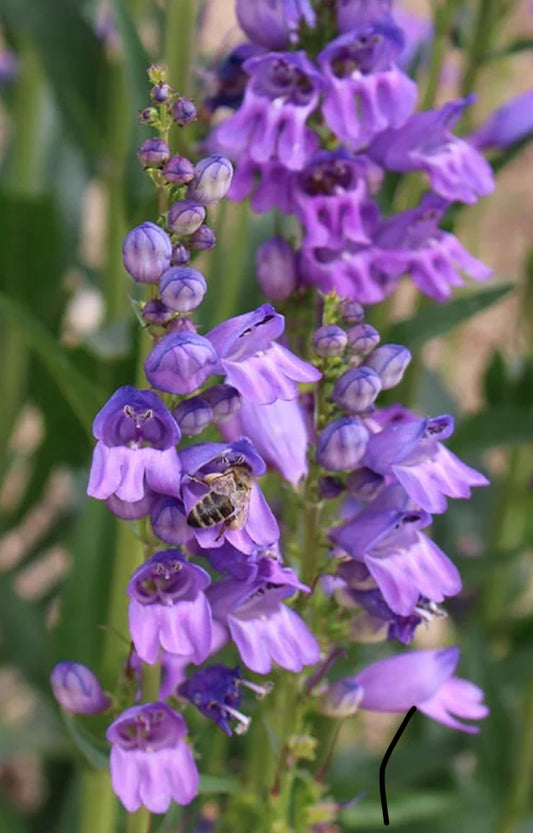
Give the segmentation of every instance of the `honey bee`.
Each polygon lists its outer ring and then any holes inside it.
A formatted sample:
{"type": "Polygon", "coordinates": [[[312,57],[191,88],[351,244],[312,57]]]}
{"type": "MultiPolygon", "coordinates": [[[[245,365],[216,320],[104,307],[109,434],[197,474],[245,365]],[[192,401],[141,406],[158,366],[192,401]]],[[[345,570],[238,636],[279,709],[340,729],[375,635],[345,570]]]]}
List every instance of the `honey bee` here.
{"type": "Polygon", "coordinates": [[[222,527],[215,541],[222,536],[226,529],[239,529],[243,527],[247,520],[252,487],[254,482],[250,466],[241,459],[228,467],[223,472],[206,474],[203,479],[191,477],[193,481],[209,486],[209,491],[199,499],[189,512],[186,520],[189,525],[198,528],[208,528],[222,522],[222,527]]]}

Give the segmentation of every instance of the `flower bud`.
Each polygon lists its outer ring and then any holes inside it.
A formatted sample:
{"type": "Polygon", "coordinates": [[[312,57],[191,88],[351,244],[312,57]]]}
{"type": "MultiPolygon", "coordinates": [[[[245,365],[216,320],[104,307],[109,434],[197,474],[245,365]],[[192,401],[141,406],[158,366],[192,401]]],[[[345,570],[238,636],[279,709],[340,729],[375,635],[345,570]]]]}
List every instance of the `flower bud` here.
{"type": "Polygon", "coordinates": [[[168,212],[168,216],[167,221],[170,231],[177,235],[184,236],[190,235],[200,227],[205,219],[206,211],[203,205],[196,201],[191,199],[185,199],[172,204],[168,212]]]}
{"type": "Polygon", "coordinates": [[[205,338],[196,333],[186,332],[179,332],[166,335],[157,343],[148,356],[145,362],[145,374],[148,380],[153,387],[165,392],[177,394],[186,394],[191,393],[198,389],[215,370],[218,364],[218,358],[210,342],[205,338]]]}
{"type": "Polygon", "coordinates": [[[182,244],[176,244],[172,249],[171,264],[176,266],[180,266],[188,264],[190,260],[190,251],[182,244]]]}
{"type": "Polygon", "coordinates": [[[150,92],[151,97],[155,102],[159,103],[163,103],[168,100],[172,93],[172,89],[168,83],[158,83],[153,86],[150,92]]]}
{"type": "Polygon", "coordinates": [[[142,309],[142,316],[149,324],[163,325],[169,322],[173,315],[173,311],[166,306],[163,302],[157,299],[152,299],[147,301],[142,309]]]}
{"type": "Polygon", "coordinates": [[[210,250],[216,245],[216,237],[213,229],[205,225],[203,225],[192,234],[189,241],[190,248],[197,251],[210,250]]]}
{"type": "Polygon", "coordinates": [[[97,678],[91,670],[82,664],[69,661],[62,661],[55,665],[50,676],[51,685],[55,698],[63,709],[78,714],[96,714],[105,711],[111,704],[110,698],[105,695],[97,678]]]}
{"type": "Polygon", "coordinates": [[[382,387],[380,376],[373,369],[366,367],[355,367],[346,371],[336,382],[332,392],[332,398],[339,406],[353,413],[358,413],[366,411],[372,406],[382,387]]]}
{"type": "Polygon", "coordinates": [[[166,180],[171,183],[177,185],[183,185],[192,181],[194,177],[194,165],[190,160],[182,156],[172,156],[166,163],[163,169],[163,174],[166,180]]]}
{"type": "Polygon", "coordinates": [[[318,439],[317,446],[317,462],[324,468],[331,471],[342,471],[354,468],[364,455],[369,435],[368,431],[362,422],[354,417],[345,417],[336,420],[329,424],[322,432],[318,439]]]}
{"type": "Polygon", "coordinates": [[[161,167],[169,159],[170,153],[168,145],[162,139],[152,138],[145,141],[138,150],[138,157],[144,168],[153,167],[161,167]]]}
{"type": "Polygon", "coordinates": [[[342,301],[340,308],[340,313],[344,321],[355,324],[364,321],[364,310],[361,304],[356,301],[346,299],[342,301]]]}
{"type": "Polygon", "coordinates": [[[255,262],[256,268],[256,276],[259,287],[264,296],[272,301],[282,301],[287,299],[295,290],[297,283],[296,265],[294,251],[286,239],[280,237],[276,237],[262,243],[257,249],[255,262]]]}
{"type": "Polygon", "coordinates": [[[242,400],[238,391],[230,385],[221,384],[212,386],[203,391],[202,396],[211,406],[213,414],[213,421],[216,423],[223,423],[240,410],[242,404],[242,400]]]}
{"type": "Polygon", "coordinates": [[[370,501],[374,500],[385,485],[385,477],[365,467],[351,471],[346,480],[346,487],[350,493],[359,500],[370,501]]]}
{"type": "Polygon", "coordinates": [[[181,429],[183,435],[188,436],[195,436],[201,433],[211,422],[213,418],[213,411],[208,401],[201,397],[197,396],[180,402],[173,410],[172,413],[181,429]]]}
{"type": "Polygon", "coordinates": [[[210,205],[219,202],[226,194],[229,189],[233,175],[233,166],[227,158],[219,154],[213,154],[200,160],[195,167],[195,176],[189,187],[188,196],[205,205],[210,205]]]}
{"type": "Polygon", "coordinates": [[[172,251],[172,245],[168,234],[159,226],[151,222],[145,222],[130,231],[125,238],[122,249],[124,266],[135,281],[143,283],[155,283],[169,265],[172,251]]]}
{"type": "Polygon", "coordinates": [[[347,332],[348,343],[355,354],[360,356],[364,356],[371,352],[379,343],[380,339],[380,334],[374,327],[368,324],[362,323],[350,328],[347,332]]]}
{"type": "Polygon", "coordinates": [[[180,126],[184,126],[196,120],[197,118],[197,110],[195,105],[190,99],[184,98],[179,98],[174,104],[172,108],[172,113],[173,121],[180,126]]]}
{"type": "Polygon", "coordinates": [[[319,703],[319,708],[322,713],[330,717],[339,718],[344,718],[352,715],[356,713],[363,696],[363,690],[361,686],[351,678],[345,678],[336,681],[327,687],[326,691],[322,694],[319,703]]]}
{"type": "Polygon", "coordinates": [[[188,313],[200,305],[207,290],[207,285],[204,277],[198,270],[188,267],[171,267],[165,271],[160,280],[160,292],[161,300],[172,310],[183,313],[188,313]]]}
{"type": "Polygon", "coordinates": [[[377,348],[371,353],[365,361],[365,365],[376,371],[380,376],[382,383],[382,389],[386,390],[395,386],[400,382],[407,367],[411,359],[411,354],[409,350],[401,345],[388,344],[377,348]]]}
{"type": "Polygon", "coordinates": [[[347,335],[341,328],[336,325],[326,325],[318,328],[315,332],[313,338],[313,348],[318,355],[325,358],[338,356],[342,354],[347,343],[347,335]]]}
{"type": "Polygon", "coordinates": [[[151,64],[147,71],[149,82],[153,85],[162,84],[166,82],[167,76],[167,70],[165,66],[156,64],[151,64]]]}
{"type": "Polygon", "coordinates": [[[146,125],[155,125],[159,119],[159,114],[156,107],[150,107],[139,110],[138,117],[140,123],[146,125]]]}

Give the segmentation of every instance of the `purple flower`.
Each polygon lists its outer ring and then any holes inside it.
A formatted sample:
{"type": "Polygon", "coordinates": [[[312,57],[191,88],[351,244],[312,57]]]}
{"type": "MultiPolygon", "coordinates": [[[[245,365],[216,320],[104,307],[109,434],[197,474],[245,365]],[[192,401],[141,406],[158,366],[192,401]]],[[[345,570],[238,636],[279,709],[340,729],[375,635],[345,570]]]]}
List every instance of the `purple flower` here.
{"type": "Polygon", "coordinates": [[[191,100],[183,97],[181,97],[172,105],[172,113],[173,121],[182,127],[196,120],[197,118],[197,112],[196,107],[191,100]]]}
{"type": "Polygon", "coordinates": [[[213,420],[218,424],[223,423],[236,414],[240,409],[242,405],[242,398],[236,388],[229,385],[220,384],[222,385],[214,385],[204,390],[201,397],[210,404],[213,415],[213,420]]]}
{"type": "Polygon", "coordinates": [[[355,468],[364,455],[369,437],[369,433],[362,421],[356,417],[344,417],[333,421],[323,430],[318,439],[316,456],[318,464],[330,471],[343,471],[355,468]]]}
{"type": "Polygon", "coordinates": [[[185,511],[182,500],[175,497],[159,495],[153,499],[149,510],[151,523],[154,534],[163,541],[172,545],[189,545],[194,539],[193,531],[186,521],[185,511]]]}
{"type": "Polygon", "coordinates": [[[352,351],[358,356],[364,356],[371,352],[379,343],[380,339],[380,334],[374,327],[368,324],[360,323],[350,328],[347,332],[347,337],[348,343],[352,351]]]}
{"type": "Polygon", "coordinates": [[[247,400],[262,405],[273,403],[276,399],[289,400],[298,397],[297,382],[315,382],[322,376],[317,369],[274,341],[283,333],[285,322],[284,317],[276,312],[270,304],[264,304],[252,312],[229,319],[210,331],[207,336],[218,356],[219,362],[215,372],[226,374],[226,381],[237,389],[247,400]]]}
{"type": "Polygon", "coordinates": [[[257,45],[246,41],[237,45],[222,61],[216,69],[216,74],[212,80],[215,92],[205,101],[205,105],[209,112],[213,112],[219,107],[227,107],[231,109],[237,109],[242,102],[248,79],[247,75],[243,68],[243,63],[250,57],[264,51],[257,45]]]}
{"type": "Polygon", "coordinates": [[[336,325],[325,325],[318,328],[313,335],[313,348],[316,353],[323,358],[326,358],[339,356],[343,353],[348,341],[346,332],[340,327],[336,325]]]}
{"type": "Polygon", "coordinates": [[[344,150],[319,152],[294,179],[292,191],[293,210],[304,226],[304,246],[309,247],[341,248],[346,241],[365,245],[370,242],[365,224],[365,212],[368,189],[367,185],[369,176],[372,172],[372,164],[364,156],[352,157],[344,150]]]}
{"type": "Polygon", "coordinates": [[[350,31],[360,26],[365,23],[373,21],[380,16],[389,12],[392,4],[392,0],[337,0],[336,4],[338,29],[343,33],[350,31]]]}
{"type": "MultiPolygon", "coordinates": [[[[182,452],[181,460],[183,471],[182,489],[185,514],[189,518],[191,510],[209,493],[217,490],[216,482],[211,475],[223,475],[234,466],[247,466],[253,478],[265,474],[266,466],[248,438],[243,437],[233,442],[226,444],[205,442],[186,449],[182,452]]],[[[191,527],[200,546],[204,549],[221,547],[226,539],[242,552],[249,553],[257,546],[268,546],[279,539],[279,526],[258,485],[253,482],[249,493],[243,495],[243,501],[238,525],[220,521],[211,526],[201,527],[191,527]]],[[[230,504],[234,503],[231,497],[226,497],[230,504]]]]}
{"type": "Polygon", "coordinates": [[[384,391],[393,388],[402,380],[404,373],[412,358],[410,351],[401,345],[389,344],[385,344],[373,350],[365,360],[365,366],[371,369],[377,373],[381,380],[381,386],[384,391]]]}
{"type": "Polygon", "coordinates": [[[168,234],[159,226],[150,222],[145,222],[130,231],[125,238],[122,251],[124,267],[136,281],[144,283],[156,283],[161,275],[169,266],[172,250],[172,245],[168,234]]]}
{"type": "Polygon", "coordinates": [[[216,140],[219,146],[233,158],[238,158],[245,150],[254,162],[263,164],[275,159],[291,170],[302,169],[307,159],[311,132],[306,126],[307,119],[317,106],[323,78],[303,52],[289,53],[270,53],[248,59],[243,67],[251,76],[240,109],[217,129],[216,140]]]}
{"type": "Polygon", "coordinates": [[[382,388],[382,382],[380,376],[372,368],[360,366],[351,368],[343,373],[336,382],[331,394],[334,401],[342,408],[353,413],[360,413],[370,409],[382,388]]]}
{"type": "Polygon", "coordinates": [[[177,235],[183,236],[190,235],[198,229],[204,221],[206,216],[206,211],[204,206],[198,201],[191,199],[185,199],[174,202],[170,207],[167,218],[167,222],[169,230],[177,235]]]}
{"type": "Polygon", "coordinates": [[[240,688],[241,676],[239,667],[231,668],[221,665],[212,665],[197,671],[185,681],[179,685],[178,694],[188,699],[206,717],[214,721],[226,735],[231,736],[233,732],[229,722],[233,720],[237,722],[235,730],[238,735],[246,731],[250,723],[250,719],[238,711],[242,701],[242,693],[240,688]]]}
{"type": "Polygon", "coordinates": [[[62,661],[55,665],[50,676],[50,682],[55,697],[62,708],[70,712],[88,715],[96,714],[106,711],[111,704],[111,699],[105,695],[96,675],[87,666],[71,661],[62,661]]]}
{"type": "Polygon", "coordinates": [[[297,280],[294,251],[288,242],[282,237],[276,237],[265,241],[257,248],[255,258],[256,276],[259,287],[265,297],[272,301],[284,301],[290,296],[296,287],[297,280]]]}
{"type": "Polygon", "coordinates": [[[201,225],[191,236],[188,242],[192,250],[197,251],[206,251],[215,247],[216,243],[216,236],[212,228],[206,225],[201,225]]]}
{"type": "Polygon", "coordinates": [[[194,177],[194,165],[188,158],[181,156],[173,156],[166,163],[163,170],[163,174],[167,182],[177,185],[183,185],[192,181],[194,177]]]}
{"type": "Polygon", "coordinates": [[[473,134],[468,137],[468,141],[477,148],[481,150],[488,148],[504,149],[520,141],[533,131],[533,88],[526,92],[512,98],[494,112],[484,124],[473,134]]]}
{"type": "Polygon", "coordinates": [[[203,592],[210,582],[209,575],[201,568],[189,563],[179,549],[156,552],[152,558],[137,569],[129,582],[127,592],[130,597],[129,612],[129,624],[132,640],[140,659],[150,664],[157,662],[160,646],[171,653],[188,656],[197,664],[201,662],[208,656],[211,640],[211,615],[209,605],[203,592]]]}
{"type": "Polygon", "coordinates": [[[302,477],[307,474],[307,453],[309,442],[309,427],[302,407],[298,399],[286,401],[279,400],[267,405],[256,405],[245,399],[239,412],[221,427],[223,435],[228,441],[233,440],[242,435],[249,437],[259,454],[265,459],[267,463],[277,469],[286,480],[296,487],[302,477]]]}
{"type": "Polygon", "coordinates": [[[480,473],[464,464],[437,439],[447,438],[453,430],[453,421],[451,417],[437,417],[433,419],[421,419],[402,409],[397,409],[398,418],[370,437],[366,449],[364,464],[378,473],[394,476],[403,487],[413,502],[427,512],[441,514],[447,509],[446,496],[456,498],[470,498],[472,486],[488,485],[488,480],[480,473]]]}
{"type": "Polygon", "coordinates": [[[164,140],[157,138],[152,138],[147,140],[138,148],[138,157],[144,167],[159,167],[163,166],[170,156],[170,151],[168,145],[164,140]]]}
{"type": "Polygon", "coordinates": [[[161,300],[166,304],[168,308],[181,313],[188,313],[200,305],[207,290],[207,285],[204,276],[196,269],[189,267],[171,267],[164,272],[160,281],[160,292],[161,300]]]}
{"type": "Polygon", "coordinates": [[[112,744],[110,763],[113,789],[128,812],[136,812],[142,805],[151,812],[160,814],[166,812],[172,800],[181,805],[190,803],[197,794],[199,778],[192,752],[185,740],[187,729],[184,719],[161,701],[128,708],[107,728],[106,737],[112,744]]]}
{"type": "MultiPolygon", "coordinates": [[[[283,213],[290,213],[292,209],[291,194],[291,173],[279,161],[275,160],[259,164],[252,159],[248,152],[244,151],[241,155],[237,164],[234,177],[228,194],[228,198],[235,201],[242,201],[252,190],[251,203],[252,209],[257,213],[263,213],[274,208],[283,213]]],[[[305,155],[308,159],[317,151],[318,141],[313,133],[309,133],[306,138],[306,148],[305,155]]]]}
{"type": "Polygon", "coordinates": [[[384,16],[372,22],[366,23],[332,41],[318,56],[318,61],[329,83],[322,106],[323,115],[331,130],[354,149],[362,148],[377,134],[391,127],[397,128],[404,124],[413,111],[417,97],[417,85],[394,64],[404,45],[403,34],[390,17],[384,16]]]}
{"type": "Polygon", "coordinates": [[[310,589],[300,583],[291,569],[282,567],[271,559],[262,559],[262,571],[253,582],[240,582],[233,579],[224,579],[211,586],[208,595],[214,617],[227,625],[244,664],[256,673],[265,674],[270,672],[273,662],[294,673],[301,671],[304,666],[315,664],[320,658],[320,650],[317,641],[301,618],[282,602],[298,590],[306,592],[310,589]]]}
{"type": "Polygon", "coordinates": [[[183,400],[173,409],[173,414],[183,434],[187,436],[195,436],[201,433],[213,419],[213,411],[208,401],[199,396],[183,400]]]}
{"type": "Polygon", "coordinates": [[[467,142],[453,135],[450,130],[474,99],[470,97],[446,103],[443,107],[414,114],[402,127],[385,131],[375,138],[367,152],[377,163],[390,170],[399,171],[425,170],[428,174],[432,188],[445,199],[473,203],[480,197],[492,192],[494,184],[491,168],[481,154],[467,142]]]}
{"type": "Polygon", "coordinates": [[[217,356],[209,340],[195,333],[189,332],[169,333],[160,339],[148,356],[145,362],[145,373],[147,378],[152,385],[160,390],[176,394],[184,394],[191,393],[200,387],[215,370],[217,363],[217,356]]]}
{"type": "Polygon", "coordinates": [[[219,154],[214,154],[201,159],[194,167],[194,178],[188,189],[188,196],[206,206],[218,203],[228,192],[233,176],[233,166],[227,158],[219,154]]]}
{"type": "Polygon", "coordinates": [[[237,0],[236,9],[237,18],[240,26],[249,38],[267,49],[284,49],[297,39],[297,30],[303,20],[309,28],[315,27],[316,15],[310,0],[256,0],[252,3],[248,0],[237,0]]]}
{"type": "Polygon", "coordinates": [[[168,323],[173,318],[173,311],[169,309],[159,299],[151,299],[146,302],[142,308],[142,316],[149,324],[163,325],[168,323]]]}
{"type": "Polygon", "coordinates": [[[148,488],[156,492],[179,496],[180,463],[175,448],[180,438],[180,430],[175,420],[158,396],[151,391],[140,391],[128,385],[117,390],[95,417],[93,424],[93,434],[99,440],[94,450],[87,493],[98,499],[107,499],[113,494],[122,501],[133,503],[144,499],[148,488]]]}
{"type": "Polygon", "coordinates": [[[323,704],[327,713],[337,716],[348,716],[356,711],[357,707],[382,712],[405,712],[414,705],[423,713],[443,724],[467,733],[473,734],[479,731],[478,727],[461,722],[456,717],[473,720],[483,719],[489,714],[488,708],[482,702],[483,692],[471,682],[452,676],[459,660],[459,647],[411,652],[378,661],[351,678],[339,680],[331,685],[324,696],[323,704]]]}

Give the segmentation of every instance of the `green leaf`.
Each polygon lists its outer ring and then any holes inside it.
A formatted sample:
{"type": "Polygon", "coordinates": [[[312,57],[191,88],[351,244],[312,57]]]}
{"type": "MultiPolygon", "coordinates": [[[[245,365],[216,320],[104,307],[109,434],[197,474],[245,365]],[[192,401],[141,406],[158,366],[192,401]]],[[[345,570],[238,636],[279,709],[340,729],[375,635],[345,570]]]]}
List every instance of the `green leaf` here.
{"type": "Polygon", "coordinates": [[[28,680],[44,690],[49,690],[48,673],[49,675],[48,645],[44,617],[40,609],[34,604],[20,598],[14,590],[10,576],[0,573],[0,597],[3,601],[0,605],[0,631],[5,652],[10,661],[21,668],[28,680]]]}
{"type": "Polygon", "coordinates": [[[496,287],[473,294],[466,295],[453,300],[445,304],[429,306],[422,309],[412,317],[394,324],[387,332],[387,342],[401,344],[417,352],[425,343],[438,336],[445,334],[462,322],[469,319],[475,315],[503,298],[516,287],[510,284],[496,287]]]}
{"type": "Polygon", "coordinates": [[[236,794],[242,790],[242,785],[236,778],[229,776],[220,776],[200,775],[199,793],[202,794],[217,793],[232,794],[236,794]]]}
{"type": "Polygon", "coordinates": [[[499,406],[482,413],[476,414],[463,420],[458,426],[451,440],[450,444],[454,451],[461,455],[466,453],[481,452],[491,448],[502,446],[512,446],[531,443],[533,435],[533,413],[527,410],[514,407],[499,406]]]}
{"type": "Polygon", "coordinates": [[[84,378],[72,364],[43,324],[18,302],[0,292],[0,314],[4,314],[19,330],[27,344],[35,351],[53,378],[62,394],[89,435],[91,435],[91,426],[94,416],[101,406],[104,398],[91,383],[84,378]]]}
{"type": "Polygon", "coordinates": [[[493,51],[488,57],[488,61],[505,57],[526,51],[533,50],[533,38],[516,38],[516,39],[507,44],[504,48],[493,51]]]}
{"type": "MultiPolygon", "coordinates": [[[[387,803],[391,826],[426,820],[443,813],[457,810],[457,793],[424,792],[392,797],[388,797],[387,803]]],[[[368,801],[363,801],[341,812],[341,820],[343,824],[343,830],[355,830],[363,828],[378,828],[383,829],[383,817],[381,803],[368,801]]]]}

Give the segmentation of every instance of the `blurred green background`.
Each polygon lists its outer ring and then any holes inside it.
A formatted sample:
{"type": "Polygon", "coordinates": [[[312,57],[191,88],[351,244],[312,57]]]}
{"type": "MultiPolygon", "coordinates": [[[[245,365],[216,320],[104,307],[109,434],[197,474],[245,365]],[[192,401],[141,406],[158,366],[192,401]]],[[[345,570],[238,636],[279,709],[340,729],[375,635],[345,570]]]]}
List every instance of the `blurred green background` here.
{"type": "MultiPolygon", "coordinates": [[[[149,134],[137,123],[136,112],[148,103],[147,64],[164,59],[175,88],[199,101],[209,88],[216,63],[239,38],[231,0],[108,0],[0,0],[0,471],[0,831],[12,833],[99,833],[99,805],[84,813],[106,775],[104,752],[84,737],[83,724],[65,724],[52,699],[47,677],[55,661],[69,657],[98,669],[105,684],[113,683],[124,648],[120,638],[102,623],[124,631],[126,600],[111,597],[112,576],[127,571],[128,534],[100,503],[85,498],[93,416],[117,385],[133,383],[139,332],[121,262],[121,241],[130,226],[156,216],[153,194],[136,159],[136,147],[149,134]]],[[[451,616],[417,639],[418,648],[459,641],[463,651],[460,673],[483,687],[492,713],[478,737],[462,736],[416,715],[388,766],[390,825],[399,831],[533,832],[530,794],[533,771],[533,451],[533,255],[530,248],[533,210],[533,147],[527,145],[497,156],[498,186],[494,196],[455,214],[456,230],[465,246],[496,271],[490,288],[464,290],[448,305],[418,304],[409,286],[382,310],[373,312],[387,339],[407,344],[421,359],[402,389],[423,413],[453,412],[459,424],[450,447],[491,476],[492,488],[477,491],[469,503],[454,503],[432,530],[441,547],[459,564],[466,589],[447,606],[451,616]]],[[[433,48],[447,50],[438,101],[453,97],[463,88],[465,66],[479,95],[470,124],[480,124],[493,108],[531,85],[533,18],[528,2],[436,1],[432,6],[449,21],[433,48]],[[471,34],[482,11],[490,26],[480,54],[473,55],[471,34]]],[[[211,290],[202,312],[204,328],[257,303],[253,271],[253,246],[272,233],[272,218],[253,218],[247,205],[224,205],[217,212],[218,249],[204,264],[211,290]]],[[[382,828],[378,787],[379,762],[401,719],[367,714],[345,728],[331,774],[334,794],[344,800],[363,794],[344,814],[343,831],[382,828]]],[[[429,3],[404,3],[422,16],[432,13],[429,3]]],[[[171,818],[159,829],[180,830],[171,818]]],[[[124,826],[124,815],[117,814],[117,831],[124,826]]]]}

